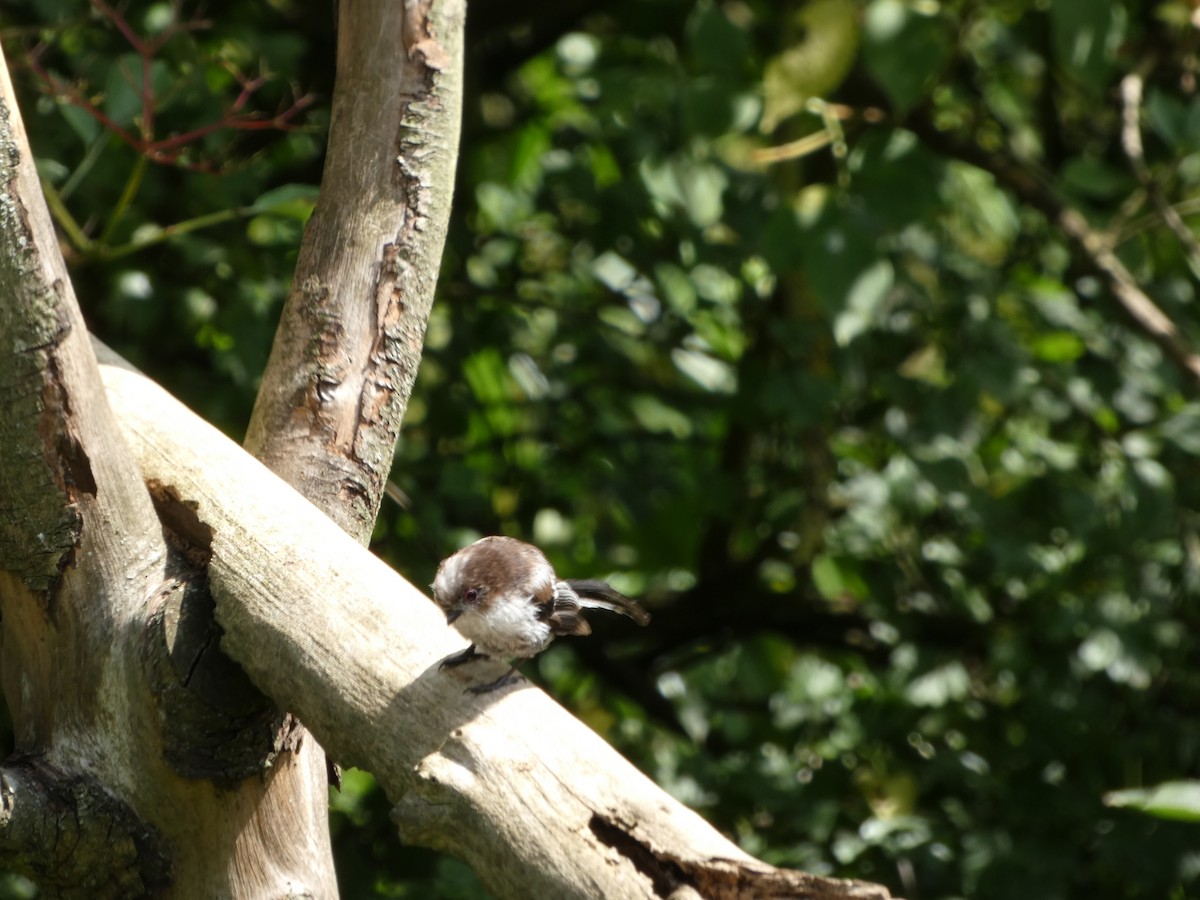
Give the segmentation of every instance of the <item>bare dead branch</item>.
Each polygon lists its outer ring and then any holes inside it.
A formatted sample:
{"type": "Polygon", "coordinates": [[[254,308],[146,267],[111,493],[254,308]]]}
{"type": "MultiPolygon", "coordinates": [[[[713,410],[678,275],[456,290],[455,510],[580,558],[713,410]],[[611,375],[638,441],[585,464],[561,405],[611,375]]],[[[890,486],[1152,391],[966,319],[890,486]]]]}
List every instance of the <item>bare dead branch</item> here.
{"type": "MultiPolygon", "coordinates": [[[[224,648],[282,708],[293,709],[337,758],[372,771],[391,799],[403,839],[462,857],[497,897],[629,900],[657,897],[735,898],[804,897],[820,900],[889,897],[883,887],[780,870],[753,859],[661,789],[542,692],[527,685],[483,696],[464,692],[464,680],[489,676],[440,669],[439,661],[462,645],[432,602],[236,445],[170,398],[161,388],[114,362],[102,374],[148,480],[171,486],[212,534],[210,573],[224,648]]],[[[479,666],[503,672],[497,661],[479,666]]]]}

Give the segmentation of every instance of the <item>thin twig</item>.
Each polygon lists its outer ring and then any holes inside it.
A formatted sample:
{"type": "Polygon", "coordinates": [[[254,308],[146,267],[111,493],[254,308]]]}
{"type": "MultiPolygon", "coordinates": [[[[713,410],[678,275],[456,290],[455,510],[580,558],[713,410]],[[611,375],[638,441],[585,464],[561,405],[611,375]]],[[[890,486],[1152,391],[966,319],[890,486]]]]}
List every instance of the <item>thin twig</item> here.
{"type": "Polygon", "coordinates": [[[859,108],[812,98],[807,105],[808,112],[818,116],[823,120],[825,127],[820,131],[780,145],[758,148],[749,154],[751,161],[758,164],[771,164],[805,156],[830,144],[835,144],[835,156],[844,156],[845,144],[838,122],[856,120],[875,125],[886,120],[886,112],[876,107],[859,108]]]}
{"type": "Polygon", "coordinates": [[[119,198],[111,211],[107,222],[98,239],[101,244],[107,244],[114,233],[122,217],[135,198],[142,182],[147,166],[147,157],[143,155],[137,158],[132,168],[119,198]]]}
{"type": "Polygon", "coordinates": [[[227,222],[254,214],[254,207],[239,207],[226,209],[182,221],[160,228],[147,235],[141,236],[127,243],[115,246],[94,246],[90,255],[96,259],[110,260],[127,256],[184,234],[227,222]]]}
{"type": "Polygon", "coordinates": [[[755,149],[750,154],[751,161],[761,164],[780,162],[805,156],[831,143],[835,138],[827,131],[824,130],[807,135],[802,138],[779,145],[755,149]]]}
{"type": "Polygon", "coordinates": [[[1200,383],[1200,357],[1186,344],[1174,323],[1151,299],[1140,287],[1134,277],[1112,250],[1110,242],[1093,229],[1079,212],[1064,205],[1058,211],[1056,220],[1065,233],[1085,252],[1094,268],[1104,275],[1114,296],[1139,326],[1182,368],[1200,383]]]}
{"type": "Polygon", "coordinates": [[[1138,327],[1160,347],[1169,358],[1200,385],[1200,358],[1185,341],[1174,323],[1141,288],[1134,277],[1113,250],[1112,241],[1091,226],[1082,214],[1065,203],[1044,180],[1033,172],[1030,165],[984,149],[976,144],[955,138],[937,128],[925,113],[914,113],[904,124],[931,147],[991,173],[999,183],[1011,190],[1024,202],[1041,212],[1068,236],[1093,270],[1102,277],[1117,302],[1138,327]]]}
{"type": "MultiPolygon", "coordinates": [[[[1161,219],[1159,213],[1149,213],[1134,220],[1123,228],[1116,243],[1121,243],[1142,232],[1158,225],[1161,219]]],[[[1193,196],[1184,199],[1171,207],[1181,215],[1192,215],[1200,213],[1200,196],[1193,196]]]]}
{"type": "Polygon", "coordinates": [[[59,193],[49,181],[43,178],[41,182],[44,196],[48,207],[56,223],[62,230],[74,248],[82,254],[89,254],[93,248],[93,243],[66,206],[59,193]]]}
{"type": "Polygon", "coordinates": [[[140,37],[119,10],[115,9],[104,0],[91,0],[92,6],[112,24],[141,59],[141,83],[137,85],[133,76],[122,71],[126,83],[140,96],[141,112],[137,123],[140,134],[115,122],[75,84],[64,81],[45,67],[40,58],[45,46],[36,47],[26,54],[25,64],[42,85],[45,92],[84,111],[106,131],[116,136],[145,159],[194,171],[215,171],[219,166],[206,160],[192,161],[184,158],[184,148],[213,133],[222,131],[293,130],[293,120],[317,100],[313,94],[297,95],[288,107],[271,115],[255,111],[244,111],[251,97],[270,80],[266,75],[247,77],[227,66],[240,86],[239,94],[218,119],[184,133],[158,139],[154,137],[156,113],[162,98],[156,94],[152,76],[154,59],[163,46],[176,35],[210,27],[209,21],[197,18],[182,20],[179,16],[180,2],[173,2],[175,20],[152,39],[140,37]]]}
{"type": "Polygon", "coordinates": [[[1121,143],[1136,176],[1146,192],[1158,214],[1180,241],[1194,276],[1200,279],[1200,244],[1175,207],[1167,202],[1158,183],[1153,177],[1145,160],[1140,124],[1144,79],[1140,72],[1132,72],[1121,80],[1120,91],[1123,105],[1121,143]]]}

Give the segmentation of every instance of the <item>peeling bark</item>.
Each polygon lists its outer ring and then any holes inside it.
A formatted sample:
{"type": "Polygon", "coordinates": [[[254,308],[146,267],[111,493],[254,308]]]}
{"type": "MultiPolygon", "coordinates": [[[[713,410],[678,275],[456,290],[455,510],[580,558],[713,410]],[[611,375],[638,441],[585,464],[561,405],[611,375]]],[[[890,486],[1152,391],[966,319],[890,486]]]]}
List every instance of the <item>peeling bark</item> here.
{"type": "Polygon", "coordinates": [[[305,231],[294,278],[247,433],[245,447],[361,541],[369,540],[417,371],[447,228],[459,134],[464,0],[343,0],[340,4],[338,62],[328,148],[319,201],[305,231]]]}
{"type": "MultiPolygon", "coordinates": [[[[420,359],[448,222],[459,133],[464,0],[340,0],[337,63],[329,139],[318,204],[306,228],[294,277],[246,436],[245,447],[363,544],[370,538],[420,359]]],[[[327,780],[324,755],[291,717],[285,717],[279,734],[302,742],[295,763],[306,770],[314,791],[327,780]]],[[[329,857],[327,829],[318,840],[322,856],[329,857]]],[[[331,780],[338,782],[337,767],[330,762],[331,780]]]]}
{"type": "Polygon", "coordinates": [[[652,884],[652,896],[661,898],[691,896],[714,900],[749,900],[753,898],[808,898],[812,900],[882,900],[890,895],[878,885],[860,881],[826,878],[795,870],[780,869],[759,863],[748,863],[743,860],[714,857],[703,859],[679,856],[671,851],[656,848],[652,838],[640,823],[616,819],[597,813],[589,821],[589,828],[599,841],[625,856],[652,884]]]}

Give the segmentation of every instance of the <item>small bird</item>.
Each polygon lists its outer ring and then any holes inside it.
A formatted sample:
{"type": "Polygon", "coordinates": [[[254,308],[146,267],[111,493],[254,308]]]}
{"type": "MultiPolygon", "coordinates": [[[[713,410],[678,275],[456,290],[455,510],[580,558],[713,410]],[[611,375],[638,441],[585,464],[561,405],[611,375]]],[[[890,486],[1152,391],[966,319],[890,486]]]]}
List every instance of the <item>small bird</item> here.
{"type": "Polygon", "coordinates": [[[489,656],[515,660],[510,670],[496,680],[468,689],[475,694],[487,693],[513,682],[519,663],[540,653],[559,635],[588,635],[592,630],[582,614],[584,608],[606,609],[626,615],[644,627],[650,620],[649,614],[636,602],[600,580],[559,580],[547,558],[536,546],[509,537],[493,536],[480,539],[450,556],[441,562],[432,587],[435,602],[446,613],[447,621],[472,643],[465,650],[442,661],[441,668],[454,667],[489,656]]]}

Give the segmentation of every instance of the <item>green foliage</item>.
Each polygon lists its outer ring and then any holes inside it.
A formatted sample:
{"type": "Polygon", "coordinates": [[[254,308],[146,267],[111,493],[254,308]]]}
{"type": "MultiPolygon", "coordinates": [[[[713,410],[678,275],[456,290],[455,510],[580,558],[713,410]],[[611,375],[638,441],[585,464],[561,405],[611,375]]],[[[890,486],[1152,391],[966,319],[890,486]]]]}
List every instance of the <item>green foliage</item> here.
{"type": "MultiPolygon", "coordinates": [[[[515,45],[498,11],[477,17],[455,217],[421,371],[393,476],[414,501],[407,511],[385,506],[376,546],[417,584],[428,583],[439,558],[473,535],[502,531],[539,542],[563,574],[601,576],[646,599],[656,618],[646,631],[600,620],[592,640],[560,643],[525,669],[654,777],[754,853],[772,862],[883,882],[904,897],[1190,897],[1198,881],[1194,826],[1135,811],[1194,816],[1194,786],[1166,788],[1200,767],[1197,591],[1200,586],[1200,406],[1195,383],[1122,310],[1104,273],[1057,227],[1055,206],[1075,206],[1195,348],[1196,244],[1166,227],[1157,197],[1194,222],[1199,171],[1191,5],[1080,0],[920,3],[891,0],[824,0],[804,5],[645,0],[606,5],[555,32],[533,20],[515,45]],[[1125,154],[1118,82],[1134,70],[1146,77],[1141,122],[1148,187],[1125,154]]],[[[119,258],[77,253],[75,282],[95,330],[231,431],[244,423],[316,183],[320,135],[306,130],[260,135],[221,177],[150,164],[113,228],[105,225],[138,159],[72,106],[40,97],[24,77],[24,107],[43,168],[78,222],[117,245],[149,230],[227,210],[228,217],[119,258]]],[[[354,772],[333,813],[346,896],[480,896],[460,865],[395,848],[383,798],[354,772]]],[[[264,59],[308,90],[329,93],[328,22],[285,3],[209,11],[214,28],[187,36],[193,63],[217,79],[213,58],[264,59]]],[[[24,14],[47,33],[58,65],[100,86],[129,49],[95,21],[45,0],[24,14]]],[[[221,83],[188,99],[220,106],[221,83]]],[[[105,98],[117,116],[125,87],[105,98]]]]}

